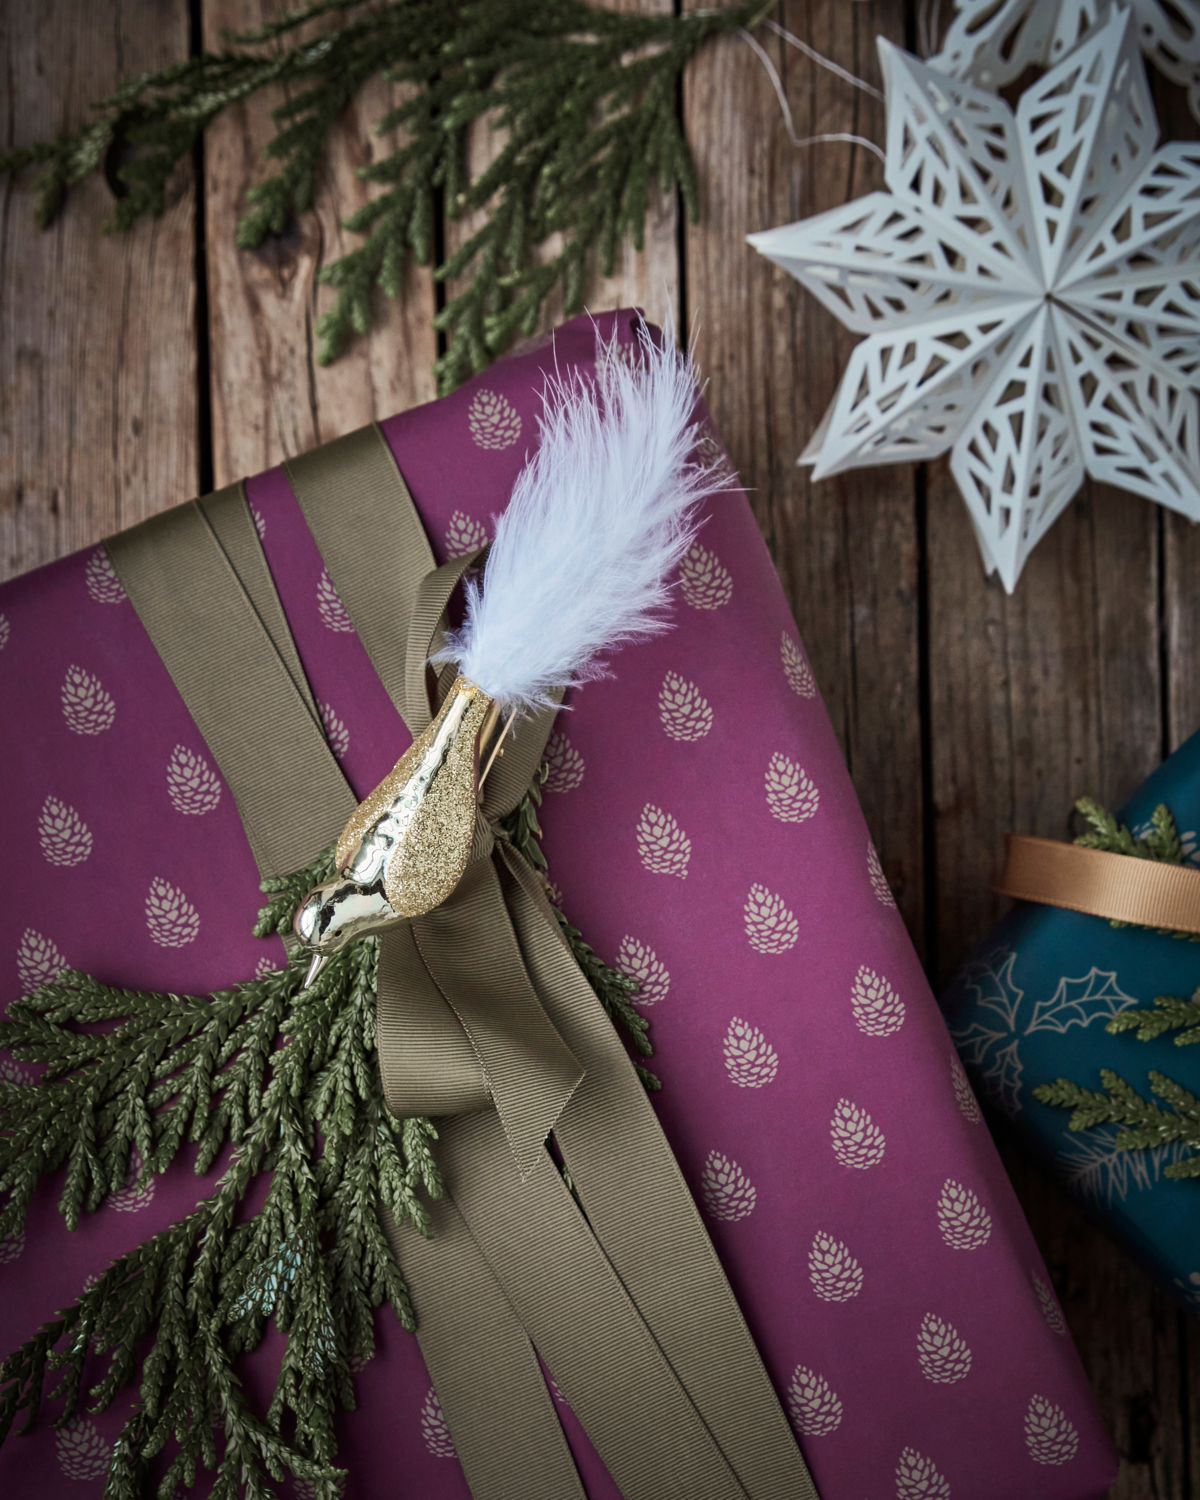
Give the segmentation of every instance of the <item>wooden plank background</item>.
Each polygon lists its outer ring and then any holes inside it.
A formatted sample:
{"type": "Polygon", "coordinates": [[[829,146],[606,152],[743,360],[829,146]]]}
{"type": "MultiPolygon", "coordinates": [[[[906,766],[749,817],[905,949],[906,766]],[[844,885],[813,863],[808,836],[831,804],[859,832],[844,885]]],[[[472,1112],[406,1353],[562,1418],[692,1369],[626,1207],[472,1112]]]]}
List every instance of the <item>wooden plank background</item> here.
{"type": "MultiPolygon", "coordinates": [[[[626,250],[616,275],[589,288],[593,309],[638,303],[660,319],[670,298],[686,323],[695,316],[711,404],[782,576],[890,882],[936,987],[1001,909],[988,890],[1006,829],[1064,837],[1072,801],[1086,792],[1114,805],[1200,722],[1199,625],[1200,533],[1140,500],[1090,483],[1034,553],[1014,598],[983,576],[970,526],[945,464],[870,470],[814,485],[794,462],[831,397],[853,340],[821,307],[744,244],[744,234],[815,213],[882,185],[879,162],[859,146],[793,147],[762,60],[733,37],[701,54],[685,77],[681,106],[702,182],[703,222],[684,226],[674,200],[655,205],[643,255],[626,250]]],[[[314,324],[330,297],[315,275],[351,243],[339,222],[365,195],[353,170],[384,148],[369,129],[397,90],[376,82],[339,123],[314,210],[255,253],[235,251],[232,232],[271,130],[268,101],[252,100],[216,123],[191,169],[180,170],[165,217],[118,238],[102,235],[111,189],[98,178],[72,191],[67,211],[46,234],[32,228],[27,181],[5,184],[0,231],[0,578],[28,570],[202,490],[263,468],[342,431],[432,397],[434,286],[428,269],[411,266],[402,299],[385,307],[378,330],[325,370],[315,364],[314,324]]],[[[1200,1478],[1200,1330],[1127,1263],[1059,1192],[1009,1153],[1006,1157],[1124,1461],[1113,1500],[1188,1500],[1200,1478]]],[[[0,10],[6,144],[20,144],[76,125],[119,78],[168,62],[284,9],[276,0],[13,0],[0,10]]],[[[785,0],[774,18],[830,59],[878,84],[875,35],[915,44],[915,0],[785,0]]],[[[758,36],[780,75],[799,136],[849,129],[883,143],[882,107],[762,29],[758,36]]],[[[1157,83],[1165,135],[1198,134],[1176,91],[1157,83]]],[[[496,148],[484,129],[470,145],[476,163],[496,148]]],[[[442,240],[452,249],[464,226],[445,223],[442,240]]]]}

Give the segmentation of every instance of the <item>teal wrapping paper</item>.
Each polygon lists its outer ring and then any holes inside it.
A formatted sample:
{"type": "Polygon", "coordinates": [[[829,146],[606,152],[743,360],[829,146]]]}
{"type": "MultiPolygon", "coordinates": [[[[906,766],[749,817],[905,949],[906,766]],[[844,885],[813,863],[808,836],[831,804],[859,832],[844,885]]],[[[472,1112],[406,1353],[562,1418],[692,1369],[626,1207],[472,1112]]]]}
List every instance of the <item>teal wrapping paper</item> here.
{"type": "MultiPolygon", "coordinates": [[[[1165,1167],[1191,1153],[1180,1142],[1130,1153],[1113,1146],[1121,1127],[1110,1124],[1072,1133],[1069,1110],[1040,1103],[1032,1092],[1037,1085],[1064,1076],[1086,1088],[1101,1088],[1100,1069],[1113,1069],[1150,1100],[1149,1072],[1158,1070],[1200,1095],[1200,1046],[1175,1046],[1173,1032],[1151,1042],[1139,1042],[1132,1033],[1110,1034],[1104,1029],[1115,1014],[1134,1005],[1149,1007],[1156,995],[1192,996],[1200,985],[1200,941],[1133,927],[1114,928],[1105,918],[1019,901],[979,944],[941,999],[942,1009],[967,1072],[980,1095],[1002,1115],[1021,1147],[1078,1197],[1119,1244],[1178,1300],[1200,1316],[1200,1180],[1164,1178],[1165,1167]]],[[[1200,867],[1200,737],[1195,734],[1148,778],[1116,816],[1140,834],[1157,805],[1165,802],[1176,816],[1187,862],[1200,867]]]]}

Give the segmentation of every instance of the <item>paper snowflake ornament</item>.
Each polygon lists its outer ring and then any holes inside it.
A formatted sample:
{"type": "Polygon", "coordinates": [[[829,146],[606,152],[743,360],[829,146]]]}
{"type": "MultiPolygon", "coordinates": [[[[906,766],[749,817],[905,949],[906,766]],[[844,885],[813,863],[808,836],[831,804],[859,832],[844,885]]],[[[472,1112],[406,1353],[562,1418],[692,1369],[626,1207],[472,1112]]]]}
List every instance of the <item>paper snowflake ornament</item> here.
{"type": "MultiPolygon", "coordinates": [[[[999,0],[959,0],[941,52],[929,60],[932,67],[994,91],[1018,79],[1028,66],[1045,67],[1056,64],[1087,36],[1107,7],[1099,0],[999,0]]],[[[1200,121],[1200,0],[1128,0],[1141,50],[1167,78],[1189,90],[1190,111],[1200,121]]]]}
{"type": "Polygon", "coordinates": [[[817,479],[862,466],[952,454],[952,469],[971,513],[989,573],[996,569],[1010,593],[1027,557],[1089,473],[1198,519],[1200,508],[1200,143],[1176,143],[1155,151],[1157,125],[1129,14],[1121,11],[1021,96],[1016,115],[1001,98],[949,77],[880,39],[887,96],[887,192],[875,192],[832,212],[748,238],[758,250],[794,275],[851,329],[869,336],[855,348],[837,395],[800,461],[813,464],[817,479]]]}

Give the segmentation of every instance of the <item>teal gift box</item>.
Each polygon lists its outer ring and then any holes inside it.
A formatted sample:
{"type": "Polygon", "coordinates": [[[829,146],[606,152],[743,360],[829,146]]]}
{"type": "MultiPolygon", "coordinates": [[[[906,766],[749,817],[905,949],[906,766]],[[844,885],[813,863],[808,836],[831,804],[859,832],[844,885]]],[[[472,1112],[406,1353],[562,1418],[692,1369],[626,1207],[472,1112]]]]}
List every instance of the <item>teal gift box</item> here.
{"type": "MultiPolygon", "coordinates": [[[[1103,1069],[1118,1074],[1146,1100],[1170,1112],[1175,1107],[1151,1088],[1151,1074],[1165,1075],[1193,1095],[1200,1096],[1200,1046],[1177,1045],[1178,1029],[1142,1042],[1131,1030],[1114,1034],[1106,1028],[1117,1015],[1136,1006],[1149,1011],[1158,996],[1192,997],[1200,986],[1200,939],[1138,926],[1116,926],[1104,917],[1021,900],[991,929],[952,982],[940,1003],[960,1055],[977,1092],[1003,1116],[1020,1146],[1087,1205],[1109,1233],[1155,1280],[1200,1316],[1200,1178],[1169,1177],[1167,1169],[1192,1157],[1193,1149],[1181,1140],[1160,1141],[1143,1149],[1125,1150],[1117,1143],[1127,1127],[1107,1122],[1072,1131],[1072,1110],[1040,1101],[1034,1090],[1063,1077],[1088,1090],[1104,1092],[1103,1069]]],[[[1116,816],[1138,837],[1144,836],[1156,807],[1166,803],[1176,818],[1185,864],[1200,868],[1200,740],[1197,733],[1148,778],[1116,816]]]]}

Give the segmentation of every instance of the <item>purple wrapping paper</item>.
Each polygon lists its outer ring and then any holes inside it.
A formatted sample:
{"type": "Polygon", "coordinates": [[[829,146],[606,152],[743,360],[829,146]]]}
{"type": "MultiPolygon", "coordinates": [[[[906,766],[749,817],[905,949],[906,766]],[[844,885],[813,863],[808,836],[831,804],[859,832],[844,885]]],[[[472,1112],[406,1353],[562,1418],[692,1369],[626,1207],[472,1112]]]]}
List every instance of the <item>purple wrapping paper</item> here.
{"type": "MultiPolygon", "coordinates": [[[[654,1103],[825,1500],[1083,1500],[1107,1489],[1116,1463],[1042,1265],[891,898],[776,576],[743,496],[717,497],[682,574],[670,633],[619,653],[612,677],[574,694],[551,742],[543,845],[566,911],[602,956],[640,978],[664,1086],[654,1103]]],[[[59,561],[0,589],[0,754],[8,779],[0,826],[13,882],[0,911],[0,1004],[70,964],[122,985],[205,992],[284,961],[282,944],[249,935],[259,900],[256,869],[228,789],[99,549],[59,561]]],[[[440,561],[482,540],[536,439],[544,369],[591,368],[597,348],[591,321],[576,319],[539,347],[502,362],[449,397],[383,423],[440,561]]],[[[334,748],[360,796],[389,769],[408,738],[346,617],[281,469],[247,482],[263,545],[334,748]]],[[[11,1350],[113,1258],[185,1213],[215,1182],[182,1164],[140,1191],[129,1186],[69,1234],[57,1214],[57,1183],[38,1191],[24,1238],[0,1243],[0,1344],[11,1350]]],[[[358,1410],[340,1420],[348,1500],[466,1497],[466,1486],[415,1341],[381,1311],[378,1357],[356,1376],[358,1410]]],[[[9,1440],[0,1451],[0,1492],[58,1498],[100,1493],[107,1452],[135,1393],[106,1412],[9,1440]]],[[[563,1402],[558,1407],[592,1500],[617,1492],[563,1402]]],[[[280,1345],[274,1333],[246,1367],[248,1389],[266,1401],[280,1345]]],[[[632,314],[601,317],[598,332],[632,343],[632,314]]],[[[35,1070],[0,1053],[0,1077],[31,1079],[35,1070]]]]}

